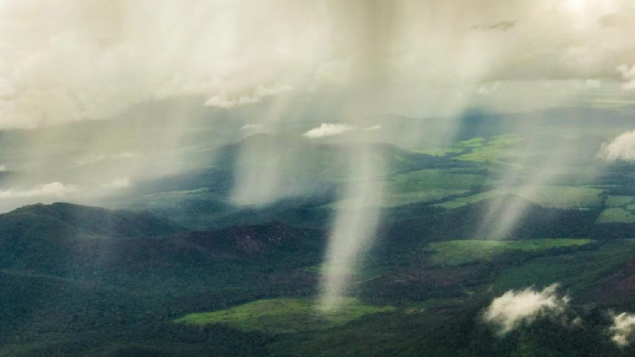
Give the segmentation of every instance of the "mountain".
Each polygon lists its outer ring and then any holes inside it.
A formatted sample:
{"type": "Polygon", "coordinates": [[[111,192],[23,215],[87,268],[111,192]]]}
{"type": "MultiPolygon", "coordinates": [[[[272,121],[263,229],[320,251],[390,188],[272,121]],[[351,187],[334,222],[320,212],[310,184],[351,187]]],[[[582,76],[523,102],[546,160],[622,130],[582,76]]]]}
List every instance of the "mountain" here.
{"type": "Polygon", "coordinates": [[[195,245],[213,254],[227,254],[239,256],[250,256],[285,251],[300,251],[304,248],[315,248],[322,241],[311,239],[312,234],[316,235],[317,231],[296,228],[279,222],[273,222],[265,225],[245,226],[236,226],[216,231],[196,231],[177,236],[175,239],[195,245]]]}
{"type": "Polygon", "coordinates": [[[78,234],[114,237],[157,237],[181,232],[186,229],[169,221],[143,212],[135,212],[120,210],[111,210],[65,203],[54,203],[49,205],[39,204],[26,206],[0,216],[0,230],[14,222],[17,229],[25,227],[21,223],[29,221],[45,222],[49,227],[43,227],[50,234],[52,230],[61,229],[78,234]]]}
{"type": "Polygon", "coordinates": [[[309,253],[313,253],[322,248],[321,232],[296,228],[277,222],[253,226],[233,227],[218,231],[186,232],[185,228],[149,214],[60,203],[50,205],[34,205],[21,208],[0,216],[0,268],[25,269],[58,275],[85,276],[87,271],[93,274],[134,274],[150,272],[172,275],[177,274],[176,268],[213,266],[222,263],[223,259],[234,259],[255,258],[260,255],[279,254],[298,255],[294,259],[301,260],[309,253]]]}

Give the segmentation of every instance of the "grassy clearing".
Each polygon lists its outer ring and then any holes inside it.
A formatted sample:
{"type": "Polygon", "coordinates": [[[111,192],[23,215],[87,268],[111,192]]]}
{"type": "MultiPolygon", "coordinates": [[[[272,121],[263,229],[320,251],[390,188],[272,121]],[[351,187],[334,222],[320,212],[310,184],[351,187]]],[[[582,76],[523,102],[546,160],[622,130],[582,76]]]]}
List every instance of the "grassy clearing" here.
{"type": "Polygon", "coordinates": [[[336,311],[320,311],[316,301],[311,299],[295,299],[279,298],[281,299],[260,300],[224,310],[208,313],[198,313],[190,314],[174,321],[178,323],[201,325],[214,324],[225,324],[244,331],[261,331],[273,333],[287,333],[325,329],[341,325],[360,318],[366,315],[394,311],[395,307],[381,307],[365,304],[354,298],[343,298],[341,302],[341,308],[336,311]]]}
{"type": "MultiPolygon", "coordinates": [[[[422,203],[442,200],[450,196],[464,195],[473,187],[482,185],[487,182],[487,178],[482,175],[444,170],[428,169],[397,175],[390,181],[385,183],[386,189],[383,195],[374,197],[368,197],[364,203],[366,206],[395,207],[416,203],[422,203]]],[[[330,206],[333,207],[351,207],[356,204],[356,200],[342,200],[330,206]]]]}
{"type": "Polygon", "coordinates": [[[487,199],[506,194],[514,194],[545,207],[568,209],[595,207],[602,205],[602,199],[601,194],[605,191],[597,188],[578,187],[570,186],[522,186],[524,187],[500,188],[471,196],[458,198],[438,205],[440,207],[451,209],[460,207],[487,199]]]}
{"type": "Polygon", "coordinates": [[[441,200],[449,196],[465,194],[469,191],[465,190],[450,190],[436,189],[438,190],[421,191],[417,192],[397,193],[389,192],[385,194],[383,200],[377,204],[380,206],[388,208],[393,207],[397,207],[417,203],[422,203],[441,200]]]}
{"type": "Polygon", "coordinates": [[[431,260],[431,264],[437,266],[455,266],[478,262],[482,262],[491,261],[501,254],[510,251],[519,251],[534,252],[559,247],[570,247],[581,246],[593,242],[589,239],[539,239],[535,240],[511,241],[459,240],[429,244],[429,248],[433,253],[431,260]]]}
{"type": "Polygon", "coordinates": [[[485,138],[480,137],[477,137],[459,142],[458,146],[461,147],[469,147],[473,148],[482,147],[484,142],[485,142],[485,138]]]}
{"type": "Polygon", "coordinates": [[[391,186],[396,190],[406,192],[418,191],[431,188],[450,189],[468,189],[472,187],[485,184],[487,180],[485,176],[475,174],[457,173],[447,170],[427,169],[429,170],[421,170],[395,176],[393,179],[395,183],[391,186]]]}
{"type": "Polygon", "coordinates": [[[484,192],[478,194],[465,197],[462,197],[441,203],[435,206],[449,209],[453,209],[463,207],[467,205],[475,203],[501,195],[505,193],[505,191],[501,189],[495,189],[490,191],[484,192]]]}
{"type": "Polygon", "coordinates": [[[635,223],[635,214],[624,209],[619,207],[611,207],[602,211],[596,222],[597,224],[610,223],[635,223]]]}
{"type": "Polygon", "coordinates": [[[459,143],[460,146],[474,149],[470,152],[456,157],[457,160],[483,163],[488,162],[497,162],[502,159],[505,158],[517,157],[522,155],[522,150],[515,148],[515,145],[523,140],[515,134],[505,134],[505,135],[495,136],[486,141],[482,138],[475,138],[459,143]]]}
{"type": "Polygon", "coordinates": [[[621,196],[611,195],[609,196],[608,196],[605,202],[605,206],[610,207],[623,207],[628,205],[633,201],[633,197],[629,196],[621,196]]]}
{"type": "Polygon", "coordinates": [[[341,200],[330,205],[331,208],[354,208],[360,205],[363,207],[379,207],[386,208],[397,207],[417,203],[422,203],[443,200],[450,196],[464,194],[468,192],[467,190],[432,189],[428,190],[400,192],[400,188],[388,187],[386,192],[380,196],[379,191],[375,197],[367,197],[362,201],[354,199],[349,199],[341,200]]]}
{"type": "Polygon", "coordinates": [[[458,148],[448,148],[444,149],[440,148],[433,148],[429,149],[412,151],[415,153],[430,155],[430,156],[443,157],[449,154],[457,154],[461,153],[465,150],[464,149],[458,148]]]}

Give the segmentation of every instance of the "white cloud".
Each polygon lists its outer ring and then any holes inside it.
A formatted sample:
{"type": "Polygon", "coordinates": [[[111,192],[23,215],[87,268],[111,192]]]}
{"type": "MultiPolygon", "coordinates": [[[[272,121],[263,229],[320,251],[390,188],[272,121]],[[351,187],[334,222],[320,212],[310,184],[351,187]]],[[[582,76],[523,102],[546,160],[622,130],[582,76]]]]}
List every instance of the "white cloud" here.
{"type": "Polygon", "coordinates": [[[492,304],[487,308],[482,318],[487,322],[498,326],[500,335],[506,334],[524,324],[530,324],[540,317],[553,316],[557,316],[563,314],[568,306],[570,300],[568,296],[560,297],[555,293],[559,285],[555,284],[540,291],[536,291],[530,288],[520,291],[510,290],[500,297],[493,300],[492,304]]]}
{"type": "Polygon", "coordinates": [[[381,125],[377,124],[376,125],[370,126],[362,129],[362,130],[367,131],[376,131],[381,129],[382,128],[381,125]]]}
{"type": "MultiPolygon", "coordinates": [[[[338,99],[341,93],[375,93],[379,101],[371,99],[359,105],[384,112],[389,103],[403,113],[425,113],[447,107],[461,109],[468,101],[455,103],[454,87],[475,86],[499,80],[533,82],[538,81],[601,78],[608,83],[619,80],[618,65],[635,63],[635,8],[631,0],[575,1],[558,2],[551,0],[482,0],[478,6],[455,0],[399,0],[379,2],[327,0],[323,1],[263,0],[256,5],[251,0],[215,1],[184,0],[157,4],[156,0],[60,0],[53,2],[37,0],[5,0],[0,16],[0,128],[31,127],[113,117],[136,104],[157,99],[195,95],[206,97],[208,106],[230,108],[257,102],[291,86],[303,94],[338,99]]],[[[624,65],[622,74],[631,88],[633,69],[624,65]]],[[[525,102],[534,103],[536,99],[518,94],[525,102]]],[[[483,97],[508,94],[501,90],[483,97]]]]}
{"type": "Polygon", "coordinates": [[[119,179],[114,179],[112,182],[101,185],[102,188],[117,189],[127,188],[131,185],[129,179],[125,178],[121,178],[119,179]]]}
{"type": "Polygon", "coordinates": [[[612,335],[612,339],[617,345],[621,347],[625,347],[632,343],[632,339],[635,332],[635,314],[625,313],[613,316],[613,323],[610,328],[610,332],[612,335]]]}
{"type": "Polygon", "coordinates": [[[245,95],[232,98],[225,93],[211,97],[205,102],[205,106],[212,107],[216,107],[226,109],[230,109],[236,107],[260,102],[265,98],[282,94],[293,90],[293,86],[285,85],[283,86],[275,87],[271,88],[260,86],[250,95],[245,95]]]}
{"type": "Polygon", "coordinates": [[[366,127],[360,128],[346,124],[323,123],[318,127],[310,130],[304,133],[303,136],[313,139],[332,136],[344,134],[344,133],[354,131],[368,132],[377,131],[383,128],[379,124],[366,127]]]}
{"type": "Polygon", "coordinates": [[[60,182],[55,182],[43,185],[39,185],[31,189],[25,190],[20,190],[12,189],[0,191],[0,198],[20,198],[43,197],[63,197],[69,194],[77,192],[77,188],[73,186],[66,185],[60,182]]]}
{"type": "Polygon", "coordinates": [[[603,144],[599,154],[599,157],[609,161],[614,161],[618,160],[631,161],[635,160],[635,130],[623,133],[617,137],[609,144],[603,144]]]}
{"type": "Polygon", "coordinates": [[[0,172],[4,172],[8,170],[7,169],[5,165],[0,165],[0,172]]]}
{"type": "Polygon", "coordinates": [[[303,136],[313,139],[326,137],[338,135],[348,132],[355,128],[346,124],[341,124],[323,123],[318,127],[310,130],[304,133],[303,136]]]}
{"type": "Polygon", "coordinates": [[[79,167],[87,165],[91,165],[102,161],[109,160],[132,159],[142,156],[138,153],[134,152],[125,152],[118,154],[113,155],[97,154],[91,154],[80,157],[75,158],[74,163],[74,167],[79,167]]]}
{"type": "Polygon", "coordinates": [[[596,79],[587,79],[586,82],[586,86],[589,88],[599,88],[602,86],[602,82],[600,80],[596,79]]]}
{"type": "Polygon", "coordinates": [[[263,126],[259,124],[246,124],[239,129],[242,130],[259,130],[263,129],[263,126]]]}
{"type": "Polygon", "coordinates": [[[629,68],[629,66],[625,65],[620,65],[617,69],[618,72],[621,73],[622,79],[626,82],[622,85],[625,90],[635,90],[635,65],[629,68]]]}

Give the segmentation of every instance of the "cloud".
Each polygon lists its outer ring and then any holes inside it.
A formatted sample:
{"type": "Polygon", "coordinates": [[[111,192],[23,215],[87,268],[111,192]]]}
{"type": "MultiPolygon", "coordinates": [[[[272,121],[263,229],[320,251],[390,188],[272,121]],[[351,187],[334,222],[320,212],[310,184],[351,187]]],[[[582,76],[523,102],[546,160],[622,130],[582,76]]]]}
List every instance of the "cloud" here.
{"type": "Polygon", "coordinates": [[[589,88],[599,88],[602,86],[602,82],[600,80],[596,79],[587,79],[586,82],[586,86],[589,88]]]}
{"type": "Polygon", "coordinates": [[[599,157],[609,161],[614,161],[618,160],[631,161],[635,160],[635,130],[633,130],[622,134],[615,138],[611,143],[602,145],[599,155],[599,157]]]}
{"type": "Polygon", "coordinates": [[[18,190],[12,189],[0,191],[0,198],[20,198],[43,197],[63,197],[69,194],[77,192],[79,190],[73,186],[66,185],[60,182],[54,182],[47,184],[43,185],[39,185],[31,189],[25,190],[18,190]]]}
{"type": "Polygon", "coordinates": [[[338,135],[354,130],[354,127],[346,124],[341,124],[323,123],[318,127],[310,130],[304,133],[303,136],[313,139],[326,137],[338,135]]]}
{"type": "Polygon", "coordinates": [[[625,82],[623,85],[624,90],[635,90],[635,65],[629,68],[630,67],[624,64],[622,65],[618,66],[617,71],[621,74],[622,78],[625,82]]]}
{"type": "Polygon", "coordinates": [[[622,347],[626,347],[632,343],[633,334],[635,333],[635,314],[625,313],[613,316],[613,323],[609,330],[612,335],[612,339],[618,346],[622,347]]]}
{"type": "Polygon", "coordinates": [[[263,129],[263,125],[257,124],[246,124],[239,129],[242,130],[259,130],[263,129]]]}
{"type": "Polygon", "coordinates": [[[537,291],[530,288],[520,291],[510,290],[500,297],[493,300],[492,304],[487,308],[483,316],[484,321],[496,325],[499,329],[499,334],[504,335],[524,324],[531,324],[537,319],[542,317],[562,315],[568,307],[570,300],[568,296],[560,297],[555,293],[559,284],[554,284],[540,291],[537,291]]]}
{"type": "Polygon", "coordinates": [[[236,107],[260,102],[265,98],[282,94],[293,90],[293,87],[288,85],[271,88],[260,86],[250,95],[247,95],[231,98],[225,93],[211,97],[205,102],[205,106],[229,109],[236,107]]]}
{"type": "Polygon", "coordinates": [[[381,125],[377,124],[376,125],[370,126],[362,129],[362,130],[367,131],[376,131],[381,129],[382,127],[381,125]]]}
{"type": "Polygon", "coordinates": [[[303,136],[313,139],[326,137],[340,135],[348,132],[355,131],[369,132],[381,130],[379,129],[383,128],[379,124],[366,127],[360,128],[346,124],[323,123],[318,127],[310,130],[304,133],[303,136]]]}
{"type": "Polygon", "coordinates": [[[4,165],[0,165],[0,172],[6,172],[7,170],[6,166],[4,165]]]}
{"type": "Polygon", "coordinates": [[[127,188],[131,185],[129,179],[125,178],[120,178],[122,179],[115,179],[111,182],[106,184],[101,185],[102,188],[117,189],[127,188]]]}
{"type": "Polygon", "coordinates": [[[607,82],[619,80],[618,65],[635,63],[635,7],[630,0],[583,1],[519,0],[482,0],[478,5],[456,0],[339,1],[300,2],[289,0],[261,0],[256,7],[250,0],[215,1],[182,0],[177,3],[148,0],[60,0],[53,3],[39,0],[5,0],[0,16],[0,128],[27,128],[114,117],[135,105],[160,99],[190,96],[207,98],[200,103],[213,107],[230,108],[257,102],[292,87],[301,95],[339,99],[339,91],[357,92],[365,86],[373,86],[381,101],[367,100],[372,109],[401,108],[402,114],[447,110],[465,105],[453,96],[455,89],[500,80],[536,81],[605,78],[607,82]]]}
{"type": "Polygon", "coordinates": [[[513,21],[502,21],[498,22],[487,24],[476,25],[472,26],[472,29],[476,31],[505,31],[509,30],[515,26],[517,22],[513,21]]]}
{"type": "Polygon", "coordinates": [[[97,163],[108,160],[133,159],[142,156],[138,153],[134,152],[125,152],[118,154],[113,155],[97,154],[91,154],[76,158],[75,157],[74,164],[75,167],[79,167],[87,165],[91,165],[97,163]]]}

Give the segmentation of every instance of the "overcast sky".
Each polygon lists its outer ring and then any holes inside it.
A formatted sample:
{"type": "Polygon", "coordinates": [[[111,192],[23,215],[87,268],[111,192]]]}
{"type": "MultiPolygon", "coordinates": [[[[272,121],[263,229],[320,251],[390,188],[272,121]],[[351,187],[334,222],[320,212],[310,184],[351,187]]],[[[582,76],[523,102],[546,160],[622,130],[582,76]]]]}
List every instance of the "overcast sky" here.
{"type": "Polygon", "coordinates": [[[110,118],[137,104],[164,98],[196,95],[202,97],[200,105],[229,110],[284,96],[298,100],[328,100],[335,95],[352,100],[368,111],[419,116],[457,113],[469,106],[484,106],[499,110],[527,110],[582,101],[600,102],[628,101],[635,84],[635,3],[631,0],[313,0],[180,0],[0,0],[0,128],[30,128],[82,120],[110,118]]]}

